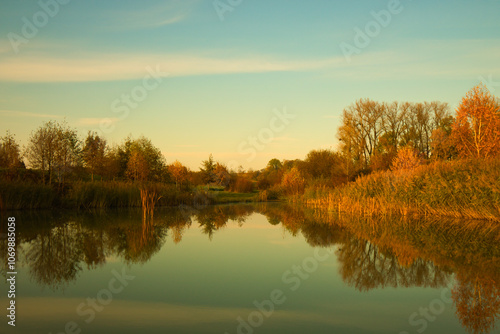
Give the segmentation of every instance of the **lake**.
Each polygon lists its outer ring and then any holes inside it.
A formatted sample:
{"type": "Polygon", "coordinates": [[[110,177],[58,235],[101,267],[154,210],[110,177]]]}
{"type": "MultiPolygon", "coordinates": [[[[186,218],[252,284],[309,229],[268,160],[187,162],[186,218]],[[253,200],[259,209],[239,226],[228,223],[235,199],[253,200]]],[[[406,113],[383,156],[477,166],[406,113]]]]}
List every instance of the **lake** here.
{"type": "Polygon", "coordinates": [[[156,209],[154,217],[143,217],[141,210],[126,209],[91,212],[15,212],[2,216],[1,254],[7,254],[6,225],[8,216],[16,217],[16,328],[7,325],[7,255],[2,262],[2,333],[245,333],[430,333],[499,333],[497,322],[500,308],[500,232],[494,228],[482,229],[469,222],[394,218],[381,219],[336,217],[327,213],[280,204],[269,203],[156,209]]]}

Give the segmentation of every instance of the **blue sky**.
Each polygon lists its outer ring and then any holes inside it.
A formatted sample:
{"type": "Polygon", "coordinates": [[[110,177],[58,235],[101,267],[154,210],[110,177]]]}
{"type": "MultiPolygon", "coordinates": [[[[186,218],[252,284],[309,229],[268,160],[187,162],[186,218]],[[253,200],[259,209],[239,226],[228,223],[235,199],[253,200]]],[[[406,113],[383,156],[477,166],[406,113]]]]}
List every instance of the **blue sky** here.
{"type": "Polygon", "coordinates": [[[168,162],[178,160],[195,170],[212,152],[215,159],[230,165],[256,169],[264,167],[271,158],[288,159],[303,158],[312,149],[337,147],[336,131],[342,110],[357,99],[366,97],[380,101],[444,101],[454,109],[464,94],[482,79],[498,97],[500,77],[500,2],[495,0],[459,1],[396,0],[384,1],[329,1],[197,0],[159,1],[8,0],[0,2],[0,135],[9,129],[24,146],[31,131],[50,119],[65,120],[83,136],[91,129],[102,133],[110,144],[117,144],[129,134],[148,137],[161,149],[168,162]],[[290,114],[289,122],[272,126],[277,113],[290,114]],[[341,45],[354,47],[357,52],[346,57],[341,45]],[[155,80],[149,72],[157,72],[155,80]]]}

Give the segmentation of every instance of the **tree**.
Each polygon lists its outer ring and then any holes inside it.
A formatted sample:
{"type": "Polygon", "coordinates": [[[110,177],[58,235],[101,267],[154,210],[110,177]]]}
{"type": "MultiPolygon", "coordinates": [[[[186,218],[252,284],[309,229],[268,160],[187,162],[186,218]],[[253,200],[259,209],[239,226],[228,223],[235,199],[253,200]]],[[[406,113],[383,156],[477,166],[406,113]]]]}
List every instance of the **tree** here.
{"type": "Polygon", "coordinates": [[[18,168],[24,165],[21,159],[21,155],[19,146],[15,140],[14,135],[7,131],[5,136],[0,138],[0,168],[18,168]]]}
{"type": "Polygon", "coordinates": [[[455,154],[455,149],[452,141],[450,137],[451,131],[447,131],[447,129],[437,128],[432,133],[431,138],[431,142],[432,158],[434,159],[447,160],[452,158],[455,154]]]}
{"type": "Polygon", "coordinates": [[[72,168],[81,165],[81,143],[79,139],[76,130],[72,129],[65,123],[58,126],[57,137],[56,164],[55,164],[59,181],[64,184],[66,175],[70,172],[72,168]]]}
{"type": "Polygon", "coordinates": [[[43,171],[48,171],[49,177],[49,184],[51,184],[54,172],[57,170],[60,178],[64,181],[64,176],[70,167],[77,164],[79,159],[79,150],[80,144],[78,140],[76,130],[70,129],[66,122],[61,124],[54,121],[48,121],[35,131],[31,133],[25,154],[29,162],[33,168],[37,168],[43,171]]]}
{"type": "Polygon", "coordinates": [[[223,186],[224,188],[228,188],[231,182],[231,176],[226,166],[217,162],[214,171],[214,175],[215,181],[219,186],[223,186]]]}
{"type": "Polygon", "coordinates": [[[267,165],[267,169],[272,170],[278,170],[282,168],[283,166],[279,159],[274,158],[270,160],[267,165]]]}
{"type": "Polygon", "coordinates": [[[306,184],[305,180],[300,173],[297,167],[293,167],[283,175],[282,186],[286,193],[293,195],[297,195],[298,194],[303,193],[306,184]]]}
{"type": "Polygon", "coordinates": [[[471,89],[462,100],[456,111],[456,119],[452,131],[453,140],[460,155],[466,157],[487,157],[496,155],[500,153],[500,105],[496,99],[483,84],[479,84],[471,89]]]}
{"type": "Polygon", "coordinates": [[[400,143],[401,137],[405,129],[406,125],[406,120],[410,111],[411,104],[407,102],[403,103],[394,102],[388,105],[387,103],[383,119],[384,135],[379,139],[383,141],[382,145],[384,149],[379,153],[387,153],[387,154],[396,152],[398,147],[400,143]]]}
{"type": "Polygon", "coordinates": [[[339,154],[330,150],[322,149],[324,150],[313,150],[308,153],[304,162],[300,164],[301,168],[300,168],[304,175],[313,178],[321,178],[329,180],[342,175],[341,166],[341,159],[339,154]]]}
{"type": "Polygon", "coordinates": [[[108,149],[104,157],[103,164],[101,170],[102,176],[103,176],[109,179],[114,179],[121,176],[121,162],[119,154],[120,150],[119,146],[115,146],[108,149]]]}
{"type": "Polygon", "coordinates": [[[341,143],[343,153],[349,156],[354,161],[356,161],[367,167],[371,157],[374,153],[379,139],[383,132],[383,118],[386,108],[385,104],[376,102],[369,99],[360,99],[348,107],[343,111],[342,122],[338,135],[341,143]]]}
{"type": "Polygon", "coordinates": [[[94,182],[94,174],[102,171],[105,164],[106,150],[107,145],[106,140],[98,136],[96,132],[91,132],[89,131],[85,140],[85,144],[82,151],[82,157],[86,166],[91,172],[91,178],[94,182]]]}
{"type": "Polygon", "coordinates": [[[126,175],[132,180],[139,181],[143,182],[147,180],[150,172],[150,168],[147,160],[142,151],[137,148],[133,148],[129,159],[127,165],[126,175]]]}
{"type": "Polygon", "coordinates": [[[136,180],[149,181],[161,181],[165,179],[166,171],[166,167],[165,160],[161,152],[161,150],[154,146],[150,140],[144,137],[135,140],[130,137],[129,136],[117,150],[116,155],[120,169],[120,175],[136,180]]]}
{"type": "Polygon", "coordinates": [[[174,179],[176,184],[176,188],[178,188],[178,185],[182,185],[187,179],[188,175],[188,169],[180,163],[177,159],[174,163],[168,166],[168,170],[174,179]]]}
{"type": "Polygon", "coordinates": [[[208,160],[203,161],[202,163],[202,167],[200,167],[200,172],[202,173],[203,179],[203,183],[208,184],[215,181],[215,176],[214,172],[216,167],[212,154],[210,154],[208,160]]]}

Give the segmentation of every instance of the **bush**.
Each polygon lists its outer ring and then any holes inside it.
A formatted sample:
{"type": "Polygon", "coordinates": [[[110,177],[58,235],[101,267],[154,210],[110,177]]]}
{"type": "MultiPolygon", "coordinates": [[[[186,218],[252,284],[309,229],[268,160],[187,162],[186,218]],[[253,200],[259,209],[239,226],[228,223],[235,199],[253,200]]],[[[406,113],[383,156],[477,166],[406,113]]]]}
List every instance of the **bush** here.
{"type": "Polygon", "coordinates": [[[261,191],[259,194],[259,201],[264,201],[279,200],[281,196],[282,192],[279,186],[273,186],[272,188],[265,190],[261,191]]]}
{"type": "Polygon", "coordinates": [[[253,182],[245,177],[237,176],[235,181],[231,186],[230,190],[234,192],[247,193],[253,192],[254,187],[253,186],[253,182]]]}

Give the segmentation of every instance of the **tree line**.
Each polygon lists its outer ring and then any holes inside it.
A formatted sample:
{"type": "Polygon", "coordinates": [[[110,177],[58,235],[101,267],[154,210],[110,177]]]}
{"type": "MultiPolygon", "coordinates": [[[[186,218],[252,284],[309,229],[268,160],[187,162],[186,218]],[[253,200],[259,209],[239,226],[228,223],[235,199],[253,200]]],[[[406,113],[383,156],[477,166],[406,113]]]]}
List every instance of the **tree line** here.
{"type": "Polygon", "coordinates": [[[410,168],[436,160],[446,160],[498,156],[500,152],[500,101],[481,84],[468,91],[453,115],[447,103],[435,101],[429,102],[379,102],[368,99],[359,99],[344,109],[337,135],[340,144],[338,150],[311,150],[304,159],[286,160],[271,159],[265,168],[256,171],[230,170],[222,163],[214,160],[212,155],[202,162],[198,171],[192,171],[177,160],[168,165],[161,152],[149,139],[142,137],[135,139],[130,136],[124,139],[120,145],[109,146],[105,138],[90,130],[84,139],[80,139],[78,133],[65,122],[48,121],[31,133],[26,147],[22,150],[10,132],[0,139],[0,167],[6,177],[15,178],[17,171],[26,169],[25,160],[31,168],[30,172],[22,177],[45,183],[64,184],[73,180],[124,180],[128,181],[173,183],[177,189],[188,189],[193,186],[211,185],[238,192],[251,192],[257,189],[263,192],[263,199],[277,198],[282,194],[300,194],[308,187],[322,186],[335,187],[353,180],[358,176],[381,170],[410,168]]]}

